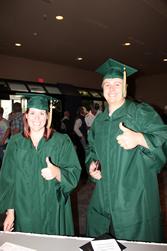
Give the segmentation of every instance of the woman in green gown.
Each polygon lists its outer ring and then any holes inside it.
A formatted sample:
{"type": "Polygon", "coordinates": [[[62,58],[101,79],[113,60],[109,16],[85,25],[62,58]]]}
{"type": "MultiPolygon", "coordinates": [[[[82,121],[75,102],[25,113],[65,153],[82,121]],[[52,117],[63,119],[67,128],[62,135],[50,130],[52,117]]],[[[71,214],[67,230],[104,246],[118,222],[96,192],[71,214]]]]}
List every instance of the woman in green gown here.
{"type": "MultiPolygon", "coordinates": [[[[165,164],[167,153],[165,149],[165,145],[167,141],[167,126],[163,124],[162,120],[155,110],[149,105],[144,103],[140,103],[125,99],[126,93],[126,86],[124,69],[124,65],[111,59],[103,65],[97,71],[104,75],[102,85],[103,89],[103,93],[108,105],[106,107],[105,111],[97,116],[89,132],[88,137],[89,147],[86,160],[90,176],[95,180],[96,186],[89,205],[87,217],[87,235],[93,237],[98,236],[110,231],[118,239],[147,241],[162,242],[161,221],[161,216],[158,185],[157,178],[157,174],[165,164]],[[99,160],[101,165],[101,171],[98,167],[95,160],[99,160]]],[[[126,66],[127,76],[135,72],[133,68],[126,66]]]]}
{"type": "Polygon", "coordinates": [[[69,137],[54,131],[49,127],[47,123],[50,119],[48,111],[48,97],[44,95],[33,95],[28,102],[28,109],[24,116],[24,130],[23,134],[19,133],[11,137],[6,150],[0,175],[0,212],[7,211],[6,218],[4,222],[4,231],[15,231],[36,233],[64,235],[74,235],[73,223],[70,200],[70,194],[77,185],[79,180],[81,169],[77,155],[72,143],[69,137]]]}

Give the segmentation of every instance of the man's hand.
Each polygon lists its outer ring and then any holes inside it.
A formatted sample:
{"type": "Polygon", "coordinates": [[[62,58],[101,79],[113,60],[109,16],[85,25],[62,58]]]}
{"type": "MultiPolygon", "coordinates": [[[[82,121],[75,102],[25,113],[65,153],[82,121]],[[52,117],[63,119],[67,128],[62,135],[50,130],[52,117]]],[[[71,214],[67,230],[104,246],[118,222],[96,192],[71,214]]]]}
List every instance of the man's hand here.
{"type": "Polygon", "coordinates": [[[89,168],[89,172],[90,176],[94,178],[95,179],[100,180],[102,177],[100,169],[99,171],[98,169],[95,161],[92,161],[89,168]]]}
{"type": "Polygon", "coordinates": [[[42,169],[41,171],[41,175],[42,175],[44,179],[49,180],[51,180],[55,178],[59,181],[61,181],[61,175],[60,168],[54,165],[50,162],[49,157],[46,157],[46,161],[47,167],[42,169]]]}
{"type": "Polygon", "coordinates": [[[123,126],[122,121],[119,125],[119,127],[123,133],[116,137],[117,141],[120,146],[127,150],[132,149],[139,145],[143,146],[147,148],[148,148],[148,146],[146,142],[142,133],[138,132],[136,132],[123,126]]]}

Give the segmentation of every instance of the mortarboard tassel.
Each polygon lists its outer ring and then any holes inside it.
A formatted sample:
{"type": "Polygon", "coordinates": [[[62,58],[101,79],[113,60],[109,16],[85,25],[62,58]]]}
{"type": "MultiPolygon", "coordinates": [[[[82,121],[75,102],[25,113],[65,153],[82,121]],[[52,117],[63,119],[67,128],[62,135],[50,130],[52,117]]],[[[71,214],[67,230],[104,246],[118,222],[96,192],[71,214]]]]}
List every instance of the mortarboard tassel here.
{"type": "Polygon", "coordinates": [[[126,68],[124,65],[123,78],[123,85],[122,96],[125,98],[127,94],[127,89],[126,76],[126,68]]]}
{"type": "Polygon", "coordinates": [[[50,100],[50,109],[49,113],[48,118],[47,128],[50,128],[51,127],[52,119],[52,111],[53,109],[52,100],[50,100]]]}

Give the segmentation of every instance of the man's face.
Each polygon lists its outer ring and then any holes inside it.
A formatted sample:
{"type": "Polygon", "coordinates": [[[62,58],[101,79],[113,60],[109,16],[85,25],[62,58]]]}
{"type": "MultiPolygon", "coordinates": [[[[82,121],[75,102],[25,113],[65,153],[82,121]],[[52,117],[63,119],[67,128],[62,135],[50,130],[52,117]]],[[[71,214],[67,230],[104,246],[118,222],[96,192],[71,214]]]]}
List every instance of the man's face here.
{"type": "Polygon", "coordinates": [[[111,78],[109,79],[105,79],[102,84],[103,88],[103,94],[105,98],[109,105],[119,105],[124,99],[122,95],[122,92],[123,80],[119,78],[111,78]]]}

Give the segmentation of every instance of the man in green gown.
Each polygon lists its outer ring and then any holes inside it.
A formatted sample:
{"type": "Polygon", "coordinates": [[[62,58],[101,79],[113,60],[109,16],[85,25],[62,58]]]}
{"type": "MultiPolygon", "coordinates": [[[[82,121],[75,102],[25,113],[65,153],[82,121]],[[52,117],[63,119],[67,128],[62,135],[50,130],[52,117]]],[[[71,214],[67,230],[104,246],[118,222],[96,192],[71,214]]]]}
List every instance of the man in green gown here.
{"type": "Polygon", "coordinates": [[[158,186],[157,175],[166,162],[166,154],[165,145],[167,141],[167,126],[164,125],[160,117],[152,107],[145,103],[136,102],[125,99],[126,95],[126,73],[128,77],[137,71],[135,69],[124,65],[114,60],[110,59],[97,69],[98,72],[104,75],[102,84],[104,96],[108,104],[103,113],[99,114],[95,120],[88,134],[88,140],[89,144],[86,162],[90,175],[96,184],[88,209],[87,218],[87,235],[93,237],[101,235],[107,232],[111,232],[117,239],[162,242],[161,219],[161,215],[158,186]],[[97,165],[97,160],[100,160],[101,170],[97,165]]]}
{"type": "Polygon", "coordinates": [[[47,234],[68,235],[74,235],[72,214],[71,209],[70,194],[77,185],[79,180],[81,169],[75,149],[69,137],[54,131],[48,126],[47,122],[51,121],[48,111],[48,97],[39,94],[31,97],[28,102],[28,109],[24,116],[24,132],[12,136],[8,144],[3,161],[2,169],[0,175],[0,212],[7,211],[7,216],[4,223],[4,231],[10,231],[15,230],[15,231],[47,234]]]}

